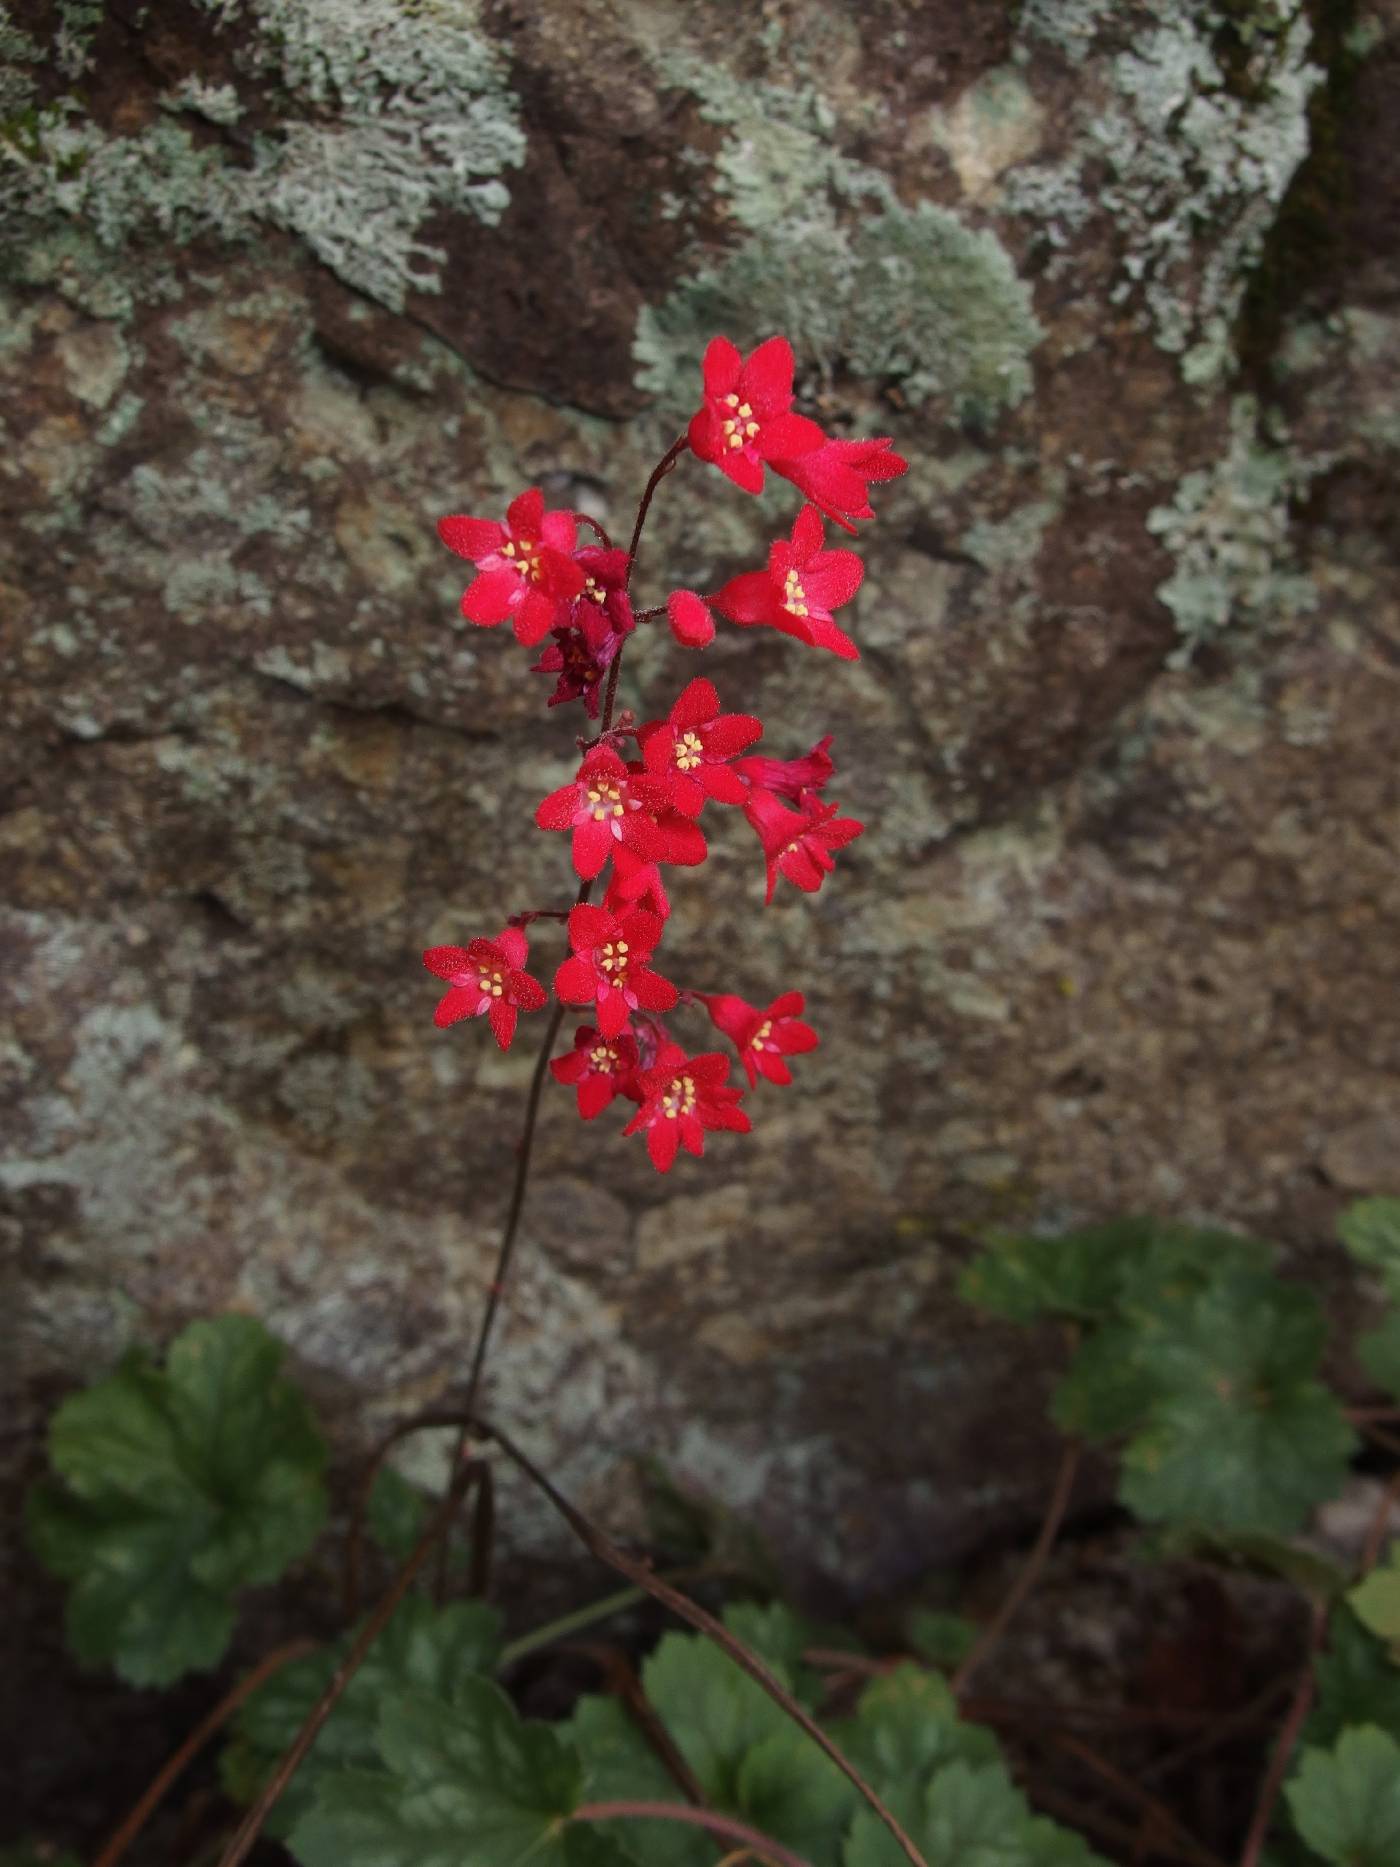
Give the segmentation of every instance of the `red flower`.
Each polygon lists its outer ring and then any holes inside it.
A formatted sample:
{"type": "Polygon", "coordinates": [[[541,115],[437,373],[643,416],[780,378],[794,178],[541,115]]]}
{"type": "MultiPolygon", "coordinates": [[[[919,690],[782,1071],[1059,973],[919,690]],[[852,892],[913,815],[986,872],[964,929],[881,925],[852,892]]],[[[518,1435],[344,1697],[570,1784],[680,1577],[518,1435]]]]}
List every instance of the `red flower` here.
{"type": "Polygon", "coordinates": [[[625,1136],[646,1129],[649,1156],[658,1171],[669,1171],[680,1144],[697,1157],[703,1153],[705,1130],[750,1131],[749,1117],[738,1105],[744,1091],[724,1086],[729,1070],[729,1059],[720,1053],[707,1053],[688,1059],[681,1047],[669,1042],[661,1048],[656,1065],[641,1072],[640,1084],[645,1096],[641,1107],[623,1131],[625,1136]]]}
{"type": "Polygon", "coordinates": [[[449,982],[450,988],[436,1008],[434,1023],[443,1028],[465,1018],[487,1014],[499,1047],[508,1048],[514,1035],[519,1010],[536,1011],[547,1002],[547,994],[539,982],[522,970],[528,954],[528,943],[522,930],[507,927],[492,941],[477,938],[465,948],[446,944],[426,950],[423,956],[425,966],[437,977],[449,982]]]}
{"type": "Polygon", "coordinates": [[[645,907],[664,921],[669,918],[671,909],[657,863],[644,861],[624,844],[618,844],[614,851],[613,868],[605,890],[603,905],[614,914],[636,907],[645,907]]]}
{"type": "Polygon", "coordinates": [[[578,595],[585,586],[585,570],[571,557],[576,541],[576,523],[572,513],[562,510],[545,512],[542,491],[533,488],[519,495],[509,506],[506,523],[460,515],[439,519],[437,528],[444,545],[478,565],[479,574],[463,594],[460,607],[468,620],[485,627],[512,619],[517,638],[525,647],[537,644],[553,624],[561,604],[578,595]]]}
{"type": "Polygon", "coordinates": [[[700,995],[715,1026],[733,1041],[752,1087],[760,1074],[777,1084],[788,1084],[793,1079],[783,1057],[813,1050],[819,1043],[816,1033],[798,1017],[806,1003],[802,993],[786,992],[763,1011],[734,994],[700,995]]]}
{"type": "Polygon", "coordinates": [[[747,785],[724,762],[760,737],[763,723],[751,715],[721,715],[718,692],[706,678],[695,678],[687,686],[673,705],[667,720],[647,723],[638,731],[645,769],[666,789],[670,803],[691,818],[699,815],[707,798],[740,805],[747,797],[747,785]]]}
{"type": "Polygon", "coordinates": [[[667,1011],[677,1003],[677,990],[671,983],[649,969],[647,962],[663,931],[660,918],[637,908],[616,917],[606,909],[586,904],[572,908],[567,921],[573,956],[562,963],[555,976],[555,992],[564,1003],[580,1005],[596,1002],[598,1027],[606,1038],[616,1037],[625,1029],[631,1010],[667,1011]]]}
{"type": "Polygon", "coordinates": [[[800,457],[820,447],[826,438],[817,423],[792,413],[794,357],[790,343],[779,335],[759,345],[745,361],[730,339],[716,336],[707,347],[703,361],[704,402],[689,424],[688,437],[691,450],[700,458],[716,465],[743,490],[756,494],[763,489],[765,461],[800,457]]]}
{"type": "Polygon", "coordinates": [[[577,873],[585,880],[597,876],[619,844],[626,845],[645,860],[664,859],[668,840],[653,814],[667,805],[666,793],[654,780],[635,774],[610,746],[596,746],[586,754],[574,781],[550,794],[536,809],[536,822],[546,830],[573,830],[573,861],[577,873]]]}
{"type": "Polygon", "coordinates": [[[745,807],[745,816],[758,834],[764,850],[767,867],[766,901],[771,903],[779,873],[806,892],[816,892],[835,865],[829,852],[847,845],[863,832],[864,825],[855,820],[839,818],[837,805],[824,805],[816,795],[805,794],[794,812],[771,793],[754,786],[745,807]]]}
{"type": "Polygon", "coordinates": [[[768,571],[744,574],[731,580],[712,599],[715,606],[741,626],[769,625],[846,659],[859,659],[859,652],[851,638],[835,624],[830,611],[852,599],[861,582],[864,569],[856,553],[846,549],[824,550],[824,530],[820,514],[809,504],[798,515],[789,540],[776,540],[770,548],[768,571]]]}
{"type": "Polygon", "coordinates": [[[747,782],[798,803],[805,791],[820,792],[836,769],[827,749],[833,738],[827,734],[805,757],[794,760],[780,760],[757,754],[736,760],[731,768],[747,782]]]}
{"type": "Polygon", "coordinates": [[[862,440],[825,439],[820,448],[802,452],[792,459],[769,458],[774,471],[789,479],[815,505],[850,533],[856,530],[850,519],[871,519],[874,515],[868,496],[868,483],[886,481],[907,472],[907,461],[891,451],[890,438],[862,440]]]}
{"type": "Polygon", "coordinates": [[[639,1101],[642,1093],[636,1085],[639,1052],[635,1039],[627,1033],[608,1039],[592,1027],[579,1027],[576,1032],[573,1051],[551,1060],[549,1067],[557,1081],[576,1087],[579,1114],[585,1120],[593,1120],[619,1093],[639,1101]]]}
{"type": "Polygon", "coordinates": [[[531,671],[557,674],[559,678],[547,705],[551,707],[582,698],[588,718],[598,718],[602,677],[636,623],[625,587],[629,560],[625,551],[586,546],[574,553],[574,561],[584,573],[583,588],[570,604],[558,606],[552,629],[553,639],[531,671]]]}

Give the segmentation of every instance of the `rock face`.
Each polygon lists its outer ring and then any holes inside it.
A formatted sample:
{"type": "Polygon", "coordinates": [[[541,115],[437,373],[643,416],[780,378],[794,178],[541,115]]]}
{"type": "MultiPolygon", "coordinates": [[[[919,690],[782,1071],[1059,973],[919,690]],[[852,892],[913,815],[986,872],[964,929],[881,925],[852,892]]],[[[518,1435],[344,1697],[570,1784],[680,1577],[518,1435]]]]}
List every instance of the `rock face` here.
{"type": "MultiPolygon", "coordinates": [[[[824,1041],[791,1090],[754,1096],[755,1131],[660,1179],[608,1116],[584,1129],[562,1091],[548,1101],[490,1402],[570,1493],[628,1527],[638,1455],[737,1508],[773,1537],[793,1573],[860,1593],[893,1586],[1039,1505],[1046,1442],[1034,1380],[1005,1402],[1027,1344],[977,1324],[955,1297],[956,1272],[978,1232],[1150,1209],[1225,1219],[1304,1251],[1325,1241],[1340,1195],[1395,1189],[1400,1146],[1400,789],[1394,751],[1400,656],[1394,485],[1400,430],[1400,248],[1396,223],[1400,8],[1246,0],[721,4],[171,0],[156,9],[32,0],[0,23],[0,226],[4,227],[3,692],[3,1234],[13,1270],[9,1415],[33,1431],[63,1387],[197,1313],[251,1307],[285,1338],[348,1455],[403,1412],[452,1394],[490,1271],[532,1059],[527,1034],[502,1058],[477,1026],[438,1034],[418,952],[571,894],[562,842],[533,831],[534,803],[572,772],[574,732],[516,646],[459,618],[460,571],[433,536],[439,512],[492,511],[528,482],[625,534],[642,480],[694,402],[704,339],[792,335],[804,404],[836,432],[893,434],[912,471],[878,497],[851,668],[766,632],[723,632],[702,664],[728,704],[761,713],[780,754],[834,733],[841,804],[869,826],[822,894],[763,907],[753,839],[720,823],[704,875],[676,874],[671,975],[700,989],[803,990],[824,1041]]],[[[638,572],[641,598],[717,586],[792,516],[786,486],[751,502],[693,460],[662,487],[638,572]]],[[[695,666],[654,634],[628,651],[623,700],[663,711],[695,666]]],[[[555,1549],[554,1525],[512,1493],[502,1515],[518,1549],[555,1549]]]]}

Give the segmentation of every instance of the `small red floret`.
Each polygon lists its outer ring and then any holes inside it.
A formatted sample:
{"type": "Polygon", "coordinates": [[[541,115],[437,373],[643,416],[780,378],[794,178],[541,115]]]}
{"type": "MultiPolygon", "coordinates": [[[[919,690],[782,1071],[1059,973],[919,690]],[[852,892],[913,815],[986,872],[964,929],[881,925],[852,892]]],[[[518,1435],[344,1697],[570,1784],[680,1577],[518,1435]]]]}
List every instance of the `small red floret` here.
{"type": "Polygon", "coordinates": [[[428,970],[451,987],[436,1007],[434,1023],[443,1028],[466,1018],[486,1015],[500,1048],[510,1048],[520,1010],[537,1011],[548,1001],[543,985],[522,970],[529,952],[525,934],[518,928],[506,928],[494,940],[476,939],[465,947],[446,945],[427,949],[422,957],[428,970]]]}

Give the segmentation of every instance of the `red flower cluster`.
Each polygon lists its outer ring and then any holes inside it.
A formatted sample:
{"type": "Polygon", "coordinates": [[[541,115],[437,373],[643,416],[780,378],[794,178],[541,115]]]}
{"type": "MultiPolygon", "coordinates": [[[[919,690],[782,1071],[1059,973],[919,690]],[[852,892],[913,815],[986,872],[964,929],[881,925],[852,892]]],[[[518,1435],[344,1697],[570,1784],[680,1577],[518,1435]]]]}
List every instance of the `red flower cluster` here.
{"type": "Polygon", "coordinates": [[[716,687],[704,677],[691,680],[663,718],[612,717],[618,658],[638,623],[664,616],[682,647],[703,648],[715,637],[715,612],[744,628],[767,627],[848,660],[859,650],[832,614],[856,596],[863,574],[855,551],[826,547],[823,514],[848,530],[872,515],[868,488],[906,470],[887,440],[834,439],[794,408],[794,352],[776,336],[744,358],[727,338],[715,338],[705,352],[702,401],[682,441],[658,464],[639,507],[639,532],[656,485],[686,447],[748,493],[761,492],[769,468],[805,496],[789,535],[771,543],[766,568],[736,575],[710,596],[677,589],[653,609],[634,613],[629,590],[633,561],[588,520],[602,542],[578,545],[578,514],[547,510],[539,488],[519,493],[501,521],[460,515],[438,521],[442,541],[477,568],[460,605],[466,618],[484,627],[510,621],[522,645],[546,644],[534,669],[557,677],[550,707],[576,699],[600,726],[572,780],[547,795],[535,813],[540,828],[569,834],[579,890],[572,909],[523,912],[496,939],[428,949],[424,964],[450,987],[436,1010],[439,1026],[486,1014],[503,1049],[513,1037],[519,1012],[542,1009],[549,995],[523,968],[529,951],[522,926],[539,918],[567,919],[569,949],[554,974],[555,1031],[566,1007],[591,1007],[594,1023],[577,1028],[572,1047],[549,1062],[554,1079],[574,1088],[582,1119],[593,1120],[619,1096],[637,1105],[624,1134],[644,1133],[653,1165],[667,1172],[681,1147],[700,1155],[707,1130],[748,1131],[743,1088],[729,1085],[730,1059],[718,1051],[689,1055],[671,1036],[664,1017],[689,1005],[702,1006],[741,1061],[748,1082],[791,1083],[787,1058],[817,1047],[800,992],[783,992],[764,1009],[735,994],[681,990],[651,965],[671,911],[661,870],[704,863],[709,847],[699,821],[708,804],[738,809],[760,838],[770,902],[780,876],[814,893],[863,826],[822,797],[835,769],[827,735],[803,757],[785,759],[752,750],[764,730],[758,717],[724,710],[716,687]],[[606,872],[602,906],[589,903],[590,890],[606,872]]]}

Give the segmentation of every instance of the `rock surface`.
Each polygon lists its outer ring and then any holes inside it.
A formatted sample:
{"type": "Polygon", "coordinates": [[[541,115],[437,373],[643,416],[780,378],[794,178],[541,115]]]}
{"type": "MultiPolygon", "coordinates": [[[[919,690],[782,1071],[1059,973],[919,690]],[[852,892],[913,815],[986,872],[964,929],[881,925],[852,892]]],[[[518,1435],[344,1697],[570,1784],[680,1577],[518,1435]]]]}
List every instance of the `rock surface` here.
{"type": "MultiPolygon", "coordinates": [[[[834,732],[841,803],[869,826],[824,891],[767,910],[748,833],[721,824],[704,876],[677,874],[672,973],[700,989],[803,990],[824,1040],[792,1091],[754,1097],[755,1131],[660,1179],[608,1118],[582,1129],[562,1092],[549,1101],[490,1401],[567,1491],[628,1529],[640,1455],[757,1522],[795,1575],[860,1594],[891,1588],[1038,1510],[1048,1444],[1025,1342],[974,1321],[954,1286],[978,1233],[1145,1209],[1216,1217],[1316,1253],[1342,1196],[1400,1188],[1400,785],[1394,751],[1400,656],[1395,477],[1400,431],[1400,295],[1393,125],[1400,113],[1400,9],[1248,0],[721,4],[399,5],[397,0],[171,0],[156,10],[32,0],[0,24],[3,448],[3,1165],[11,1475],[22,1476],[55,1396],[118,1354],[203,1312],[251,1307],[284,1337],[348,1457],[402,1413],[451,1395],[490,1273],[532,1053],[524,1039],[503,1059],[475,1026],[437,1034],[418,952],[570,894],[562,845],[531,827],[535,801],[570,773],[574,731],[513,644],[458,617],[461,576],[432,533],[441,511],[493,511],[527,482],[625,532],[642,479],[692,404],[703,339],[792,334],[804,404],[838,432],[891,433],[913,467],[878,499],[850,669],[772,635],[723,633],[703,664],[727,701],[763,714],[780,753],[834,732]]],[[[791,514],[785,487],[753,503],[693,460],[663,486],[638,573],[645,601],[731,576],[791,514]]],[[[629,651],[623,699],[661,711],[693,667],[658,636],[629,651]]],[[[543,1556],[560,1548],[555,1525],[507,1486],[506,1537],[543,1556]]]]}

